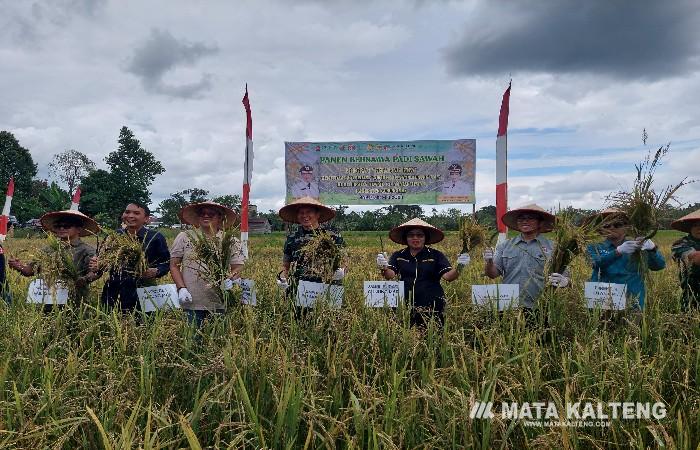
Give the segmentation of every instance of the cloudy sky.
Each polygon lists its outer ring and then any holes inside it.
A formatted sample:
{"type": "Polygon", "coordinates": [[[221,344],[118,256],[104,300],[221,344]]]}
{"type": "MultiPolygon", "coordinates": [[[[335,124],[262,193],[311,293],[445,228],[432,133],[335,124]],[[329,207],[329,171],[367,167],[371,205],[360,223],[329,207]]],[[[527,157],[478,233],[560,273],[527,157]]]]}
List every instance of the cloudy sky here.
{"type": "MultiPolygon", "coordinates": [[[[191,187],[207,188],[214,194],[241,193],[245,117],[241,103],[245,82],[249,85],[253,113],[256,157],[251,200],[264,210],[281,207],[283,200],[284,141],[397,140],[477,138],[477,207],[495,203],[495,140],[501,96],[513,77],[509,131],[510,206],[536,201],[546,206],[600,207],[607,192],[631,185],[635,167],[647,150],[671,141],[671,153],[658,177],[661,184],[697,176],[700,159],[700,6],[696,1],[483,1],[314,1],[268,0],[214,1],[0,0],[0,45],[2,99],[0,129],[11,131],[31,152],[45,178],[48,164],[54,154],[70,147],[82,151],[103,167],[106,154],[115,149],[119,128],[126,124],[167,169],[152,186],[154,203],[176,191],[191,187]],[[641,138],[644,127],[649,135],[646,148],[641,138]]],[[[700,202],[700,182],[683,189],[683,201],[700,202]]]]}

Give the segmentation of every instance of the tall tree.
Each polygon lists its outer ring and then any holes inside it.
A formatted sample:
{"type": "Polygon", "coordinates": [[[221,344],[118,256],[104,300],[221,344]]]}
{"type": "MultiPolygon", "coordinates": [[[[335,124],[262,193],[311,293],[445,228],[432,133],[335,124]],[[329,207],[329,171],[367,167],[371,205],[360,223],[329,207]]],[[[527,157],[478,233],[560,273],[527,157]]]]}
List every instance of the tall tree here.
{"type": "Polygon", "coordinates": [[[13,134],[7,131],[0,131],[0,186],[4,189],[10,177],[14,177],[15,181],[15,191],[13,203],[13,213],[21,222],[30,219],[32,213],[31,208],[28,202],[31,198],[31,183],[33,178],[37,172],[37,166],[34,162],[29,151],[25,148],[21,146],[13,134]]]}
{"type": "Polygon", "coordinates": [[[235,211],[240,212],[241,202],[241,196],[237,194],[232,195],[228,194],[229,195],[224,195],[213,198],[214,202],[221,204],[235,210],[235,211]]]}
{"type": "Polygon", "coordinates": [[[59,180],[67,185],[68,192],[72,194],[79,185],[82,179],[95,169],[95,163],[88,158],[85,154],[74,149],[70,149],[55,155],[49,165],[50,173],[59,180]]]}
{"type": "Polygon", "coordinates": [[[126,205],[112,205],[113,192],[120,190],[120,184],[116,183],[110,172],[102,169],[97,169],[84,178],[81,183],[81,195],[80,210],[90,216],[96,219],[100,223],[109,227],[115,227],[119,222],[119,211],[126,205]]]}

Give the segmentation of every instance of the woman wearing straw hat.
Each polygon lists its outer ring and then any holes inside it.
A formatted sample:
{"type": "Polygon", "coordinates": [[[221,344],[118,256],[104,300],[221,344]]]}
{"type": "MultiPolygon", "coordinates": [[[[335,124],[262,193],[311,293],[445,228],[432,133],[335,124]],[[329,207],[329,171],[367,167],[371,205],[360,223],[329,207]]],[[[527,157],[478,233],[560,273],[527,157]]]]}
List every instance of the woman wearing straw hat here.
{"type": "Polygon", "coordinates": [[[672,228],[689,234],[673,243],[671,249],[673,258],[677,261],[680,267],[679,276],[683,293],[683,307],[686,311],[692,308],[696,309],[700,308],[700,210],[697,210],[671,223],[672,228]]]}
{"type": "MultiPolygon", "coordinates": [[[[44,230],[53,234],[63,242],[69,245],[69,249],[72,255],[73,261],[79,275],[76,285],[75,298],[70,299],[78,304],[83,301],[89,293],[89,283],[100,277],[96,273],[90,270],[89,265],[90,260],[95,254],[95,249],[81,240],[80,238],[94,235],[100,232],[100,227],[93,219],[76,210],[67,210],[46,213],[39,219],[44,230]]],[[[41,269],[35,262],[24,263],[15,258],[8,261],[10,267],[25,276],[32,276],[41,269]]],[[[53,305],[46,305],[45,310],[51,310],[53,305]]]]}
{"type": "Polygon", "coordinates": [[[433,317],[441,326],[444,322],[445,293],[440,283],[441,279],[450,282],[458,278],[462,268],[469,264],[470,258],[468,254],[460,254],[457,260],[457,267],[453,268],[444,253],[426,246],[443,241],[444,233],[437,228],[418,218],[414,218],[392,229],[389,234],[391,240],[399,244],[406,245],[404,249],[393,253],[389,259],[383,253],[377,254],[377,265],[385,279],[394,279],[397,274],[404,283],[406,301],[412,301],[411,310],[411,325],[424,327],[433,317]]]}
{"type": "MultiPolygon", "coordinates": [[[[344,247],[345,243],[341,235],[336,231],[320,225],[335,217],[335,211],[313,198],[309,197],[302,197],[281,208],[278,215],[287,223],[295,223],[299,225],[295,233],[288,236],[284,245],[283,253],[282,268],[278,275],[277,283],[280,288],[293,295],[298,281],[327,282],[314,271],[310,263],[303,255],[302,250],[319,231],[328,233],[337,247],[344,247]],[[293,289],[288,289],[291,283],[293,289]]],[[[340,284],[345,275],[344,261],[334,261],[334,271],[331,278],[332,284],[340,284]]]]}
{"type": "Polygon", "coordinates": [[[665,261],[657,247],[651,240],[627,239],[626,234],[629,230],[629,220],[626,214],[614,208],[608,208],[599,213],[602,219],[599,233],[606,238],[603,242],[588,245],[587,253],[593,267],[591,282],[601,282],[623,284],[627,285],[627,297],[632,300],[636,299],[636,303],[630,306],[634,309],[643,309],[645,304],[645,285],[643,276],[640,272],[639,260],[633,258],[634,253],[638,253],[646,259],[646,264],[650,270],[657,271],[665,268],[665,261]]]}
{"type": "MultiPolygon", "coordinates": [[[[537,300],[544,287],[544,268],[547,258],[552,254],[552,242],[542,234],[554,230],[555,216],[546,211],[541,207],[535,204],[530,204],[507,212],[502,217],[502,221],[511,229],[518,230],[520,234],[500,244],[495,251],[488,249],[484,250],[485,274],[492,279],[502,275],[504,284],[518,284],[520,293],[519,300],[520,306],[528,310],[536,309],[537,300]]],[[[547,282],[557,287],[565,287],[568,283],[568,277],[561,274],[552,274],[547,282]]]]}
{"type": "MultiPolygon", "coordinates": [[[[212,314],[225,312],[225,308],[215,288],[211,287],[209,282],[200,276],[202,262],[196,260],[194,256],[191,230],[177,234],[170,252],[170,271],[177,288],[179,301],[182,308],[193,322],[199,327],[205,319],[212,314]]],[[[215,236],[220,239],[223,234],[223,229],[233,226],[238,220],[238,214],[232,209],[220,204],[208,201],[188,205],[182,208],[179,214],[181,222],[193,226],[209,237],[215,236]]],[[[230,276],[224,282],[224,289],[230,290],[236,282],[240,281],[239,275],[245,260],[243,256],[240,241],[234,238],[229,264],[230,268],[230,276]]]]}

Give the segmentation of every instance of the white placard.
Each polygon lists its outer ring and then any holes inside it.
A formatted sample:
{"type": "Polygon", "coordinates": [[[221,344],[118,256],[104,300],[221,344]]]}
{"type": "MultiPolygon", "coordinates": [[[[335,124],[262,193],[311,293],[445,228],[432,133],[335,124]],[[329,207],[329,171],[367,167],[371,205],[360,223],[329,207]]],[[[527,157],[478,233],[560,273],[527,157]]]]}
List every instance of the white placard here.
{"type": "Polygon", "coordinates": [[[137,293],[141,306],[141,310],[145,312],[151,312],[160,309],[165,309],[180,308],[179,300],[177,290],[175,284],[168,284],[164,285],[161,285],[137,288],[137,293]]]}
{"type": "Polygon", "coordinates": [[[397,307],[400,300],[404,298],[404,281],[364,281],[364,295],[367,307],[383,307],[385,306],[393,308],[397,307]]]}
{"type": "Polygon", "coordinates": [[[327,301],[331,308],[339,308],[342,304],[342,299],[344,290],[343,286],[300,280],[298,285],[296,305],[304,307],[313,307],[318,300],[327,301]]]}
{"type": "Polygon", "coordinates": [[[490,284],[488,285],[472,285],[472,303],[479,306],[491,306],[495,300],[498,299],[498,311],[502,311],[506,309],[519,307],[519,284],[490,284]]]}
{"type": "Polygon", "coordinates": [[[57,284],[51,287],[47,286],[43,279],[37,278],[30,283],[28,290],[27,303],[46,304],[52,304],[63,305],[67,303],[69,295],[68,289],[62,284],[57,284]]]}
{"type": "Polygon", "coordinates": [[[605,283],[597,282],[585,282],[584,295],[587,301],[587,307],[590,309],[619,310],[624,310],[626,305],[626,292],[627,288],[626,284],[605,283]]]}
{"type": "Polygon", "coordinates": [[[241,303],[248,305],[255,306],[257,303],[254,280],[248,279],[241,279],[240,285],[242,290],[241,303]]]}

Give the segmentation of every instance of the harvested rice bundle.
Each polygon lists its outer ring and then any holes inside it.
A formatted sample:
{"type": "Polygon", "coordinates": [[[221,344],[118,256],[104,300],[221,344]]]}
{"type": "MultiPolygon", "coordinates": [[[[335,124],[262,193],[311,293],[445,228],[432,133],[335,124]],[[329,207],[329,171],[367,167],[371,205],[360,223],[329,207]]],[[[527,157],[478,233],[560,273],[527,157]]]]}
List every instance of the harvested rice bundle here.
{"type": "Polygon", "coordinates": [[[553,244],[553,249],[551,257],[549,261],[549,273],[563,273],[576,256],[586,251],[587,246],[599,239],[598,231],[602,220],[601,216],[597,215],[590,219],[581,221],[577,223],[573,209],[565,209],[556,214],[556,225],[550,237],[553,244]]]}
{"type": "Polygon", "coordinates": [[[329,282],[335,272],[340,266],[341,261],[345,254],[345,250],[342,246],[337,245],[332,235],[325,230],[315,230],[313,236],[300,250],[301,256],[299,264],[303,261],[302,265],[305,269],[304,276],[321,278],[325,282],[329,282]]]}
{"type": "Polygon", "coordinates": [[[105,240],[99,253],[100,264],[104,269],[115,272],[125,272],[136,278],[140,278],[148,268],[146,257],[142,244],[137,237],[129,233],[111,233],[105,240]]]}
{"type": "Polygon", "coordinates": [[[472,216],[468,216],[461,219],[459,229],[459,236],[462,243],[462,249],[461,253],[468,253],[482,245],[488,244],[490,245],[497,233],[489,227],[478,223],[476,217],[472,216]]]}
{"type": "Polygon", "coordinates": [[[641,164],[635,165],[637,176],[631,191],[620,191],[609,196],[608,200],[612,203],[612,207],[619,210],[628,218],[631,234],[638,239],[651,239],[656,233],[659,228],[659,221],[662,210],[671,200],[675,200],[674,196],[678,189],[690,182],[685,178],[676,184],[667,186],[660,192],[655,191],[652,186],[656,169],[661,165],[661,159],[667,154],[670,144],[661,147],[653,155],[649,152],[641,164]]]}
{"type": "Polygon", "coordinates": [[[188,232],[193,251],[192,258],[199,276],[215,289],[219,297],[224,301],[229,291],[225,289],[224,282],[231,275],[230,262],[241,250],[240,242],[235,237],[238,232],[238,228],[230,227],[218,233],[209,235],[198,229],[192,230],[188,232]]]}
{"type": "Polygon", "coordinates": [[[80,277],[79,271],[74,261],[69,242],[62,241],[52,234],[50,232],[47,236],[47,246],[37,253],[33,259],[43,280],[47,286],[52,287],[61,284],[68,288],[69,292],[74,293],[76,289],[76,283],[80,277]]]}

